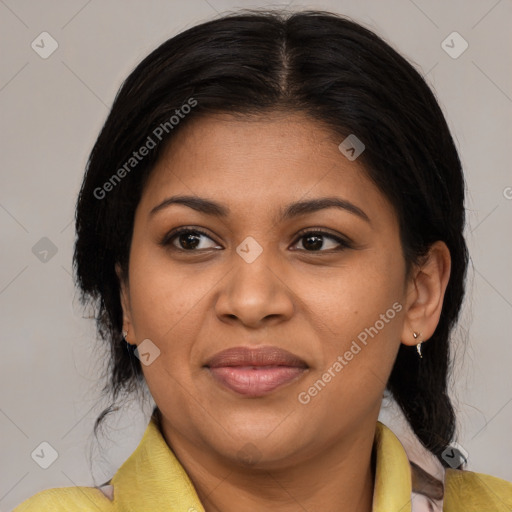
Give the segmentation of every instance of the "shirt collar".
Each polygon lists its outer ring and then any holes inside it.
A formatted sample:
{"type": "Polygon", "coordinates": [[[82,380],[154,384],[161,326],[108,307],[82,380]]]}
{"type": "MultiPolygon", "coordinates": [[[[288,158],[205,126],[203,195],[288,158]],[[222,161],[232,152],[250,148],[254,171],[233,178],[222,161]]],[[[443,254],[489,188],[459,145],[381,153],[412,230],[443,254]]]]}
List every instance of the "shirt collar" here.
{"type": "MultiPolygon", "coordinates": [[[[177,512],[205,512],[192,482],[161,434],[156,418],[152,418],[139,445],[116,473],[111,482],[114,488],[114,504],[118,510],[145,510],[151,502],[151,510],[155,512],[166,510],[173,510],[177,512]]],[[[404,448],[393,432],[378,420],[374,438],[375,460],[375,481],[372,512],[411,512],[411,474],[409,462],[404,448]]]]}
{"type": "Polygon", "coordinates": [[[376,451],[376,466],[374,491],[372,512],[387,512],[391,511],[402,512],[411,512],[411,499],[412,485],[410,464],[404,448],[394,433],[384,424],[378,421],[376,427],[374,442],[374,447],[376,451]]]}

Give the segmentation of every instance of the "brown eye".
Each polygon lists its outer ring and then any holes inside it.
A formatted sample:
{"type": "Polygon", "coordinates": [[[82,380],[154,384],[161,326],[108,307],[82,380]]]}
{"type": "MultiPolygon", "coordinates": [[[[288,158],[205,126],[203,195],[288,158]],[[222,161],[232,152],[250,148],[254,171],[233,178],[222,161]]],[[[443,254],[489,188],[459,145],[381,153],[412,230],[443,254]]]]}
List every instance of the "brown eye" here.
{"type": "Polygon", "coordinates": [[[179,242],[178,243],[181,247],[178,248],[183,248],[188,250],[191,249],[196,249],[200,244],[200,240],[201,234],[191,232],[189,233],[182,233],[173,239],[179,242]]]}
{"type": "Polygon", "coordinates": [[[324,231],[309,231],[301,234],[298,240],[302,240],[302,250],[306,250],[308,252],[325,252],[331,250],[339,251],[345,249],[350,248],[351,244],[347,240],[324,231]],[[326,244],[325,240],[331,240],[331,242],[326,244]]]}
{"type": "Polygon", "coordinates": [[[160,243],[160,245],[167,247],[169,246],[173,249],[189,252],[196,252],[200,250],[207,250],[219,247],[207,233],[197,228],[181,228],[166,235],[160,243]],[[215,245],[208,247],[208,243],[207,239],[215,245]]]}

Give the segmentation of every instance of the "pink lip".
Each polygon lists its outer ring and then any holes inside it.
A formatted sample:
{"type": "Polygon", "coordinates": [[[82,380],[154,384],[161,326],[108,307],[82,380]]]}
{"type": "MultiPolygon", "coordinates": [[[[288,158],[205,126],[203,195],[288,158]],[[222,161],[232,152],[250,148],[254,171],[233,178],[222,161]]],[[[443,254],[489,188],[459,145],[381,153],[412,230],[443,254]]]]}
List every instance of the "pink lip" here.
{"type": "Polygon", "coordinates": [[[238,347],[222,351],[212,357],[205,365],[216,380],[233,391],[246,396],[257,397],[266,395],[275,389],[294,380],[309,368],[303,360],[291,353],[282,349],[268,346],[252,349],[245,347],[238,347]]]}

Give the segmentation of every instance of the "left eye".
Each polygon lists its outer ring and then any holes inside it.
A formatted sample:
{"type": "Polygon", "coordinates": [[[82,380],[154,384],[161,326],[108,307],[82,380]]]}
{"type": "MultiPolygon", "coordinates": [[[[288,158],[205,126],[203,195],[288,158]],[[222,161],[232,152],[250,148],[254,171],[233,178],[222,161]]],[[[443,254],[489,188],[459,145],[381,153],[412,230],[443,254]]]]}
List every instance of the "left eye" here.
{"type": "Polygon", "coordinates": [[[307,252],[323,252],[330,249],[338,250],[342,250],[350,247],[349,242],[339,237],[323,231],[309,231],[301,234],[298,240],[303,240],[302,245],[307,252]],[[335,243],[331,243],[331,247],[324,248],[324,239],[329,239],[335,243]]]}

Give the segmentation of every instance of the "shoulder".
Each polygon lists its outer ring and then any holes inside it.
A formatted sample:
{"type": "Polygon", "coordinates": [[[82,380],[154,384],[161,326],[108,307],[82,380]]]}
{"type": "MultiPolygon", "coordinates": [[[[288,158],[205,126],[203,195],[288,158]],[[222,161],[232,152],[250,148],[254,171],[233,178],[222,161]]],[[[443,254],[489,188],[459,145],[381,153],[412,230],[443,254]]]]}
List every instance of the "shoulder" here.
{"type": "Polygon", "coordinates": [[[66,487],[46,490],[38,493],[23,502],[14,509],[13,512],[67,512],[71,510],[74,512],[110,512],[114,511],[113,504],[98,488],[86,487],[66,487]]]}
{"type": "Polygon", "coordinates": [[[512,509],[512,483],[489,475],[462,470],[451,469],[447,469],[445,477],[445,486],[444,509],[448,512],[502,512],[510,512],[512,509]]]}

